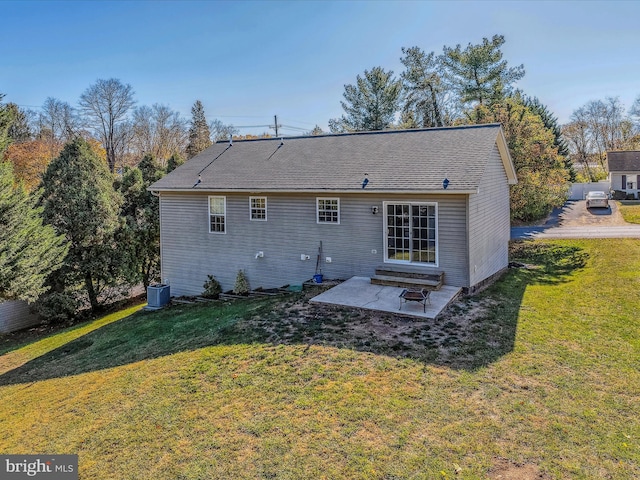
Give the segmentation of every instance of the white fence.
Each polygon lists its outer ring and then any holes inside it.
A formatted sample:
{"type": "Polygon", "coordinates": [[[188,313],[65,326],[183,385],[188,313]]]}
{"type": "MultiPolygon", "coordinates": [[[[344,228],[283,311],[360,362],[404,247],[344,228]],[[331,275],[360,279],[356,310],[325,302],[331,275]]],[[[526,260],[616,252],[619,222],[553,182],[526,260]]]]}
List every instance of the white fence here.
{"type": "Polygon", "coordinates": [[[600,181],[602,182],[582,183],[573,183],[569,195],[569,200],[583,200],[588,192],[593,191],[600,191],[609,192],[610,188],[610,181],[600,181]]]}
{"type": "Polygon", "coordinates": [[[31,313],[27,302],[21,301],[6,301],[4,302],[0,302],[0,333],[8,333],[32,326],[41,322],[38,316],[31,313]]]}

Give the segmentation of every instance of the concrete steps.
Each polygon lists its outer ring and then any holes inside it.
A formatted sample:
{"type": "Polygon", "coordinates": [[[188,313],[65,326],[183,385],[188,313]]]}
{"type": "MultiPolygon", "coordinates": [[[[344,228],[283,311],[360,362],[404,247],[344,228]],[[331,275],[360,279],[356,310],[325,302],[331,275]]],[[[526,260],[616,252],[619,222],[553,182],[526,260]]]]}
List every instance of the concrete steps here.
{"type": "Polygon", "coordinates": [[[390,286],[395,286],[405,288],[423,288],[427,290],[440,290],[444,282],[444,272],[434,271],[430,271],[426,272],[418,267],[392,265],[394,266],[384,266],[376,268],[375,274],[371,279],[371,284],[390,286]]]}

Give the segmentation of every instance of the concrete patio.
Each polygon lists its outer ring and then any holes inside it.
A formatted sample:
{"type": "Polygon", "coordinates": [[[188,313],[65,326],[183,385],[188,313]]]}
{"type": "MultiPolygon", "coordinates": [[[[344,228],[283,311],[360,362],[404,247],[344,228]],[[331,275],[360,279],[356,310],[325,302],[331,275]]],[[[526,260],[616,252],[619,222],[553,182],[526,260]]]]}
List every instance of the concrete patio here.
{"type": "Polygon", "coordinates": [[[337,285],[310,300],[312,302],[332,304],[387,312],[400,315],[431,319],[435,319],[440,312],[461,293],[461,288],[445,285],[439,290],[431,292],[430,301],[426,306],[426,311],[423,312],[423,305],[418,302],[401,302],[399,297],[404,288],[399,287],[372,285],[369,277],[353,277],[348,280],[337,285]]]}

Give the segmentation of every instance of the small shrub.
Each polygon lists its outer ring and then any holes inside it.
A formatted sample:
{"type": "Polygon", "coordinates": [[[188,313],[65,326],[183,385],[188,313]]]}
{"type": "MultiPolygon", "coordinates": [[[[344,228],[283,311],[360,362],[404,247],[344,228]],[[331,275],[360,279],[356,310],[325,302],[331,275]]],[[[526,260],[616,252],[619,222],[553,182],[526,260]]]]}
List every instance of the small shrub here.
{"type": "Polygon", "coordinates": [[[216,280],[214,276],[208,274],[207,281],[203,284],[204,292],[202,293],[202,297],[216,299],[218,299],[220,294],[222,291],[220,283],[216,280]]]}
{"type": "Polygon", "coordinates": [[[42,317],[49,323],[60,323],[74,318],[80,307],[80,303],[76,296],[70,293],[52,292],[40,297],[34,306],[35,312],[42,317]]]}
{"type": "Polygon", "coordinates": [[[614,190],[613,194],[612,196],[614,200],[625,200],[627,195],[625,191],[618,190],[614,190]]]}
{"type": "Polygon", "coordinates": [[[248,295],[250,290],[249,283],[247,278],[243,270],[239,270],[238,274],[237,274],[233,291],[237,295],[248,295]]]}

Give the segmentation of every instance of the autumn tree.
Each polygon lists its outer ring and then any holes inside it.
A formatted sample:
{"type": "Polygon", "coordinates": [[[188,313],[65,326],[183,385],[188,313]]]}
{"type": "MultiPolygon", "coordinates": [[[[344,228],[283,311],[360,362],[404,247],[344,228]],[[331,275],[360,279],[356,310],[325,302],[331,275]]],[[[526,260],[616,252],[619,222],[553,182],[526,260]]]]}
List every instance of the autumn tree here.
{"type": "Polygon", "coordinates": [[[123,83],[118,79],[111,78],[107,80],[99,79],[80,96],[79,106],[88,126],[94,129],[97,136],[102,142],[106,153],[107,161],[110,171],[114,173],[116,164],[121,157],[126,143],[126,135],[130,129],[121,127],[127,120],[128,113],[135,103],[133,96],[134,92],[131,86],[123,83]]]}
{"type": "Polygon", "coordinates": [[[12,163],[15,177],[20,181],[22,181],[27,190],[32,191],[38,186],[41,181],[42,176],[51,160],[59,154],[62,146],[58,143],[55,149],[52,149],[52,145],[47,141],[40,139],[18,143],[14,143],[9,146],[5,153],[5,160],[12,163]]]}
{"type": "Polygon", "coordinates": [[[57,234],[51,226],[43,225],[41,214],[42,208],[37,207],[38,197],[29,195],[20,182],[14,178],[11,163],[0,163],[0,236],[0,299],[20,299],[32,302],[47,290],[45,282],[48,275],[62,266],[68,247],[65,238],[57,234]]]}
{"type": "Polygon", "coordinates": [[[401,81],[393,77],[393,71],[386,72],[382,67],[375,67],[370,70],[365,70],[364,76],[357,75],[356,85],[348,84],[344,86],[345,90],[343,94],[345,101],[341,101],[341,105],[346,114],[340,118],[329,120],[329,128],[333,132],[380,130],[387,128],[393,123],[398,106],[401,90],[401,81]]]}
{"type": "Polygon", "coordinates": [[[544,126],[552,132],[554,136],[554,145],[557,149],[559,154],[562,158],[571,182],[576,182],[576,173],[569,154],[569,149],[565,139],[562,134],[562,129],[558,121],[556,116],[552,114],[548,107],[541,102],[537,97],[530,97],[522,95],[525,106],[535,114],[539,116],[543,122],[544,126]]]}
{"type": "Polygon", "coordinates": [[[313,136],[324,135],[325,133],[320,126],[316,124],[313,129],[309,131],[304,134],[306,136],[313,136]]]}
{"type": "Polygon", "coordinates": [[[210,130],[205,117],[204,108],[201,101],[197,100],[194,104],[191,110],[192,116],[188,136],[188,144],[186,150],[187,157],[190,159],[207,148],[212,145],[210,130]]]}
{"type": "Polygon", "coordinates": [[[541,118],[525,105],[521,95],[513,95],[498,102],[494,102],[489,105],[477,105],[468,117],[477,119],[477,123],[501,123],[518,178],[518,184],[511,186],[510,197],[512,218],[524,221],[528,221],[542,218],[554,208],[562,205],[566,200],[569,188],[569,175],[554,143],[554,134],[550,129],[546,128],[541,118]]]}
{"type": "Polygon", "coordinates": [[[60,234],[65,236],[71,245],[62,268],[57,271],[50,280],[55,287],[53,292],[71,295],[81,287],[92,310],[97,310],[101,304],[101,295],[107,287],[118,285],[122,281],[118,247],[113,238],[120,224],[119,211],[122,197],[113,189],[113,178],[105,163],[84,139],[77,138],[65,146],[59,156],[50,163],[43,177],[43,218],[60,234]]]}
{"type": "Polygon", "coordinates": [[[481,44],[475,45],[469,43],[464,50],[459,44],[454,48],[444,46],[441,59],[447,80],[463,106],[472,106],[476,105],[485,106],[502,99],[511,92],[513,83],[522,78],[525,74],[524,66],[509,67],[500,49],[505,42],[504,35],[494,35],[491,40],[484,38],[481,44]]]}

